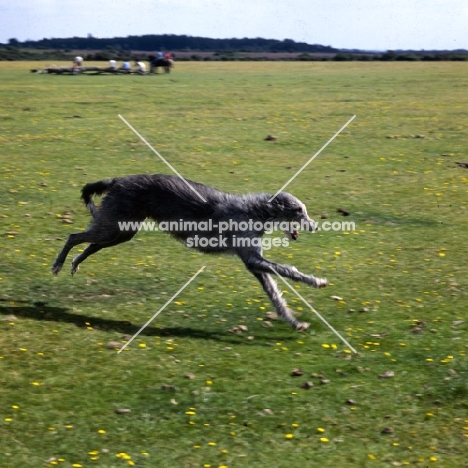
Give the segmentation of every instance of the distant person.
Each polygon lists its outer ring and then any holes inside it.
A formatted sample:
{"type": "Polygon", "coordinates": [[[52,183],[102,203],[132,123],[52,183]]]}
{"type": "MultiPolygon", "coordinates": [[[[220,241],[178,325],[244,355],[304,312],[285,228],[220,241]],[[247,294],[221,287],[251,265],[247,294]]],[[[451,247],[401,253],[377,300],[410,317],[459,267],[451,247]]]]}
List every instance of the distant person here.
{"type": "Polygon", "coordinates": [[[170,70],[173,66],[174,68],[174,54],[170,52],[166,52],[165,56],[164,56],[168,63],[167,64],[165,67],[165,71],[166,73],[170,73],[170,70]]]}
{"type": "Polygon", "coordinates": [[[137,72],[141,74],[146,74],[146,64],[142,61],[135,61],[136,64],[138,68],[137,72]]]}
{"type": "Polygon", "coordinates": [[[131,71],[131,67],[130,62],[126,61],[123,61],[121,69],[125,71],[126,73],[130,73],[131,71]]]}
{"type": "Polygon", "coordinates": [[[74,58],[72,66],[72,72],[75,76],[75,74],[79,74],[81,71],[82,64],[83,62],[83,58],[80,56],[78,56],[74,58]]]}
{"type": "Polygon", "coordinates": [[[114,60],[110,60],[109,62],[109,66],[112,70],[116,70],[117,68],[117,62],[114,60]]]}
{"type": "Polygon", "coordinates": [[[157,52],[157,57],[158,59],[163,58],[163,53],[161,52],[157,52]]]}

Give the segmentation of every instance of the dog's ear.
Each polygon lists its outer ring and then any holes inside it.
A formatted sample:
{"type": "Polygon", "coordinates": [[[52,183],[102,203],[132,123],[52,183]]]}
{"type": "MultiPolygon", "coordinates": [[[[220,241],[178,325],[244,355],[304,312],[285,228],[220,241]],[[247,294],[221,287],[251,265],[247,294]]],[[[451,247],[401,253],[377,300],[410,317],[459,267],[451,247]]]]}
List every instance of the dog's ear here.
{"type": "Polygon", "coordinates": [[[303,212],[304,208],[305,208],[303,204],[297,198],[290,194],[285,192],[281,192],[271,201],[271,205],[274,210],[278,212],[299,213],[303,212]]]}
{"type": "Polygon", "coordinates": [[[278,199],[278,197],[273,200],[272,201],[267,203],[269,215],[273,218],[278,219],[283,219],[287,210],[287,208],[283,200],[278,199]]]}
{"type": "Polygon", "coordinates": [[[287,198],[284,193],[279,193],[274,199],[269,202],[270,206],[275,210],[279,211],[283,211],[286,208],[287,204],[287,198]]]}

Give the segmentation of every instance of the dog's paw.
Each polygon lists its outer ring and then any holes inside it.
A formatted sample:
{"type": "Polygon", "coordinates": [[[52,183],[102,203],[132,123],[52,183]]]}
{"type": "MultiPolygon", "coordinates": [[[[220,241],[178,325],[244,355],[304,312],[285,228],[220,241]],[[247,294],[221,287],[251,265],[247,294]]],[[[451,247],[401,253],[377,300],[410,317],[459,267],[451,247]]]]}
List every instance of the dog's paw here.
{"type": "Polygon", "coordinates": [[[53,275],[56,276],[57,276],[60,271],[61,271],[63,264],[54,264],[51,270],[53,275]]]}
{"type": "Polygon", "coordinates": [[[310,324],[306,322],[298,322],[295,326],[296,331],[301,332],[307,330],[309,328],[310,324]]]}
{"type": "Polygon", "coordinates": [[[319,289],[328,286],[328,280],[324,278],[317,278],[313,276],[307,276],[305,282],[307,284],[319,289]]]}
{"type": "Polygon", "coordinates": [[[328,286],[328,280],[325,278],[315,278],[316,282],[316,287],[319,288],[323,288],[328,286]]]}
{"type": "Polygon", "coordinates": [[[72,276],[76,274],[76,273],[79,269],[79,265],[76,261],[78,257],[78,256],[73,259],[71,269],[71,274],[72,276]]]}

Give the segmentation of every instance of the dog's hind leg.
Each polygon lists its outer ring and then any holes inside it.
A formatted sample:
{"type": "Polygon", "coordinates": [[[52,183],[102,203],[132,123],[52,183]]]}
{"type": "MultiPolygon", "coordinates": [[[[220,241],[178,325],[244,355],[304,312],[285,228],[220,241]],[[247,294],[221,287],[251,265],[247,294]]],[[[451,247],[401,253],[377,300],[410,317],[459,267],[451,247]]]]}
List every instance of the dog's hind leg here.
{"type": "Polygon", "coordinates": [[[85,231],[85,232],[70,234],[64,246],[58,255],[52,267],[52,272],[55,276],[60,272],[68,254],[73,247],[82,243],[87,242],[93,242],[91,231],[85,231]]]}
{"type": "Polygon", "coordinates": [[[265,292],[266,292],[280,317],[291,325],[295,329],[300,331],[305,330],[309,327],[309,324],[305,322],[300,322],[296,319],[288,308],[286,303],[282,296],[282,294],[273,278],[272,279],[268,273],[259,273],[253,272],[254,276],[259,280],[265,292]]]}
{"type": "Polygon", "coordinates": [[[97,252],[103,248],[104,248],[104,245],[100,244],[89,244],[84,250],[83,252],[76,256],[74,258],[72,262],[71,274],[73,275],[77,272],[79,268],[79,264],[82,262],[91,255],[97,252]]]}
{"type": "Polygon", "coordinates": [[[126,242],[132,239],[137,232],[121,232],[116,239],[110,242],[104,243],[105,242],[97,243],[92,243],[87,246],[83,252],[75,257],[72,262],[71,274],[73,275],[77,272],[79,268],[79,264],[83,262],[87,258],[91,255],[101,250],[101,249],[117,245],[121,243],[126,242]]]}
{"type": "Polygon", "coordinates": [[[90,255],[100,250],[105,247],[113,246],[129,240],[139,231],[121,231],[115,228],[105,229],[97,224],[93,224],[88,231],[72,234],[68,238],[64,246],[58,255],[52,267],[52,272],[55,276],[60,272],[68,254],[73,247],[86,242],[91,244],[88,248],[74,259],[72,267],[72,275],[77,271],[77,266],[90,255]]]}

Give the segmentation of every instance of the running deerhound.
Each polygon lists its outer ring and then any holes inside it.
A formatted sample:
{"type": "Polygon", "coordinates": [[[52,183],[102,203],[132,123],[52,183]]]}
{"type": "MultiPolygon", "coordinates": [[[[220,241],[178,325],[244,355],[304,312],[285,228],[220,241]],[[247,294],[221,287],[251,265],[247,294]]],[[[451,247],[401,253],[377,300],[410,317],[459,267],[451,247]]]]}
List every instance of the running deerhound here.
{"type": "Polygon", "coordinates": [[[204,253],[229,253],[238,255],[248,269],[259,281],[275,307],[278,314],[296,330],[308,329],[309,323],[298,321],[288,308],[274,280],[270,277],[272,273],[319,288],[327,286],[328,280],[301,273],[293,266],[279,264],[269,261],[262,256],[262,236],[268,228],[268,223],[280,223],[280,227],[289,239],[296,240],[299,234],[292,223],[300,223],[310,231],[315,231],[317,225],[308,215],[305,205],[292,195],[282,192],[269,202],[271,195],[263,193],[239,196],[222,192],[214,188],[191,181],[185,181],[175,176],[157,174],[153,175],[135,175],[89,183],[83,187],[81,197],[94,218],[88,229],[82,232],[71,234],[56,259],[52,269],[54,276],[59,273],[70,250],[75,246],[85,242],[89,243],[85,250],[73,259],[71,273],[75,275],[80,265],[86,258],[102,249],[128,241],[136,235],[146,217],[160,223],[164,222],[172,227],[166,231],[177,239],[192,247],[194,238],[200,240],[194,247],[204,253]],[[106,194],[99,209],[94,204],[92,196],[106,194]],[[182,223],[193,229],[177,229],[182,223]]]}

